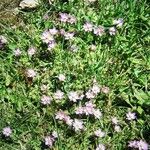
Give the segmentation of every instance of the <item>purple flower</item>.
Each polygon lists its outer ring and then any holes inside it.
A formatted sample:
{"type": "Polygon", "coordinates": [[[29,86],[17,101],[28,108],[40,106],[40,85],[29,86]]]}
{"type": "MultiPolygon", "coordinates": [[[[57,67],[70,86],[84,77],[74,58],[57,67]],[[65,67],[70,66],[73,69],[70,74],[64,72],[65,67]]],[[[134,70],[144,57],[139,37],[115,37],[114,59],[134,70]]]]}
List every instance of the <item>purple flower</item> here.
{"type": "Polygon", "coordinates": [[[110,29],[109,27],[109,34],[111,35],[115,35],[116,34],[116,30],[115,27],[111,27],[110,29]]]}
{"type": "Polygon", "coordinates": [[[94,84],[91,90],[93,93],[97,95],[99,92],[100,94],[100,87],[99,86],[95,84],[95,86],[94,84]]]}
{"type": "Polygon", "coordinates": [[[128,112],[126,115],[127,118],[125,119],[130,120],[135,120],[136,118],[136,113],[128,112]]]}
{"type": "Polygon", "coordinates": [[[84,31],[89,32],[93,30],[93,25],[90,23],[86,22],[83,26],[84,31]]]}
{"type": "Polygon", "coordinates": [[[85,110],[84,111],[84,107],[81,107],[81,106],[77,108],[76,109],[75,113],[79,115],[84,114],[85,110]]]}
{"type": "Polygon", "coordinates": [[[4,130],[2,132],[5,137],[9,137],[11,135],[12,131],[10,127],[6,127],[2,129],[4,130]]]}
{"type": "Polygon", "coordinates": [[[47,105],[51,103],[52,98],[48,96],[44,95],[43,95],[41,99],[41,102],[43,105],[47,105]]]}
{"type": "Polygon", "coordinates": [[[102,36],[105,32],[104,27],[102,26],[98,26],[100,27],[95,27],[94,30],[94,34],[98,36],[102,36]]]}
{"type": "Polygon", "coordinates": [[[87,99],[91,99],[95,98],[96,95],[90,90],[85,93],[87,94],[85,94],[87,99]]]}

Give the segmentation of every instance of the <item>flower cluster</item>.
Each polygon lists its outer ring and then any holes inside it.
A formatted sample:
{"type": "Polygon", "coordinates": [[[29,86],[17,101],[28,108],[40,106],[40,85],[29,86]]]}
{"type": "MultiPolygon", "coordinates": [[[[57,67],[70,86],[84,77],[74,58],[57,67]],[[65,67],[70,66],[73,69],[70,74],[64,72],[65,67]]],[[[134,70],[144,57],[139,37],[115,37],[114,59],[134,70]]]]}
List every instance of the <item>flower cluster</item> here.
{"type": "Polygon", "coordinates": [[[86,101],[85,106],[81,106],[77,108],[76,109],[75,113],[79,115],[84,115],[89,116],[90,115],[94,115],[95,118],[100,119],[100,118],[102,115],[102,114],[99,109],[96,109],[94,104],[90,101],[88,102],[87,103],[86,101]]]}
{"type": "Polygon", "coordinates": [[[100,145],[99,143],[96,149],[97,150],[105,150],[106,149],[104,145],[100,143],[100,145]]]}
{"type": "Polygon", "coordinates": [[[119,123],[118,125],[119,122],[117,118],[116,117],[112,117],[112,119],[111,119],[113,126],[114,124],[114,129],[116,132],[120,132],[121,130],[119,123]]]}
{"type": "Polygon", "coordinates": [[[45,145],[51,148],[53,145],[55,141],[58,137],[58,135],[56,131],[52,131],[54,132],[50,135],[45,137],[44,140],[45,145]]]}
{"type": "Polygon", "coordinates": [[[141,150],[148,150],[148,145],[145,141],[141,140],[137,141],[138,140],[132,140],[134,141],[130,141],[128,145],[128,147],[141,150]]]}
{"type": "Polygon", "coordinates": [[[59,111],[58,113],[57,111],[55,118],[58,120],[62,121],[66,124],[71,127],[74,127],[72,128],[76,131],[83,130],[84,129],[83,122],[82,120],[78,119],[74,118],[76,119],[71,119],[71,117],[64,112],[63,111],[59,111]]]}
{"type": "Polygon", "coordinates": [[[128,112],[126,115],[127,118],[126,119],[130,121],[133,120],[137,119],[136,118],[136,113],[128,112]]]}
{"type": "Polygon", "coordinates": [[[92,99],[96,97],[100,92],[100,87],[96,84],[95,84],[85,93],[87,94],[85,94],[87,99],[92,99]]]}
{"type": "Polygon", "coordinates": [[[97,129],[99,130],[94,131],[94,135],[97,137],[100,137],[101,138],[105,136],[106,135],[105,132],[104,133],[101,129],[97,129]]]}
{"type": "Polygon", "coordinates": [[[56,28],[52,28],[52,29],[47,30],[42,33],[41,39],[42,39],[44,43],[48,44],[48,50],[51,51],[54,47],[55,49],[56,44],[54,36],[57,35],[58,31],[56,28]]]}
{"type": "Polygon", "coordinates": [[[66,24],[66,22],[72,24],[76,23],[76,21],[77,21],[75,16],[65,13],[61,13],[59,14],[60,16],[60,20],[61,22],[65,22],[66,24]]]}

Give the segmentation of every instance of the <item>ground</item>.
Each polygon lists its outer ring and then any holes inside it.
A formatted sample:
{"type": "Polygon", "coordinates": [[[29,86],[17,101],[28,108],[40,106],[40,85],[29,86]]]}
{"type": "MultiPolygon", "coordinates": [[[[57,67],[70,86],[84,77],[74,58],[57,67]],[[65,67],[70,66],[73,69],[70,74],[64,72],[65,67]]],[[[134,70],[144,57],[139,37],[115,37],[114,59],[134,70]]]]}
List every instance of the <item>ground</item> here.
{"type": "Polygon", "coordinates": [[[125,0],[121,1],[117,0],[97,0],[94,2],[75,0],[57,0],[50,4],[45,0],[35,9],[23,10],[18,9],[17,17],[21,18],[21,22],[16,23],[6,19],[0,21],[0,35],[3,35],[7,40],[0,51],[0,111],[1,115],[0,120],[0,150],[40,150],[44,149],[63,150],[93,150],[97,148],[99,143],[104,145],[107,150],[123,150],[130,149],[129,142],[134,140],[138,141],[142,140],[146,144],[150,144],[150,82],[150,29],[149,2],[145,0],[125,0]],[[80,106],[85,107],[86,103],[90,101],[95,105],[93,109],[98,109],[103,116],[96,118],[94,113],[89,115],[76,115],[76,109],[80,106]],[[60,20],[60,13],[70,14],[76,18],[75,23],[63,22],[65,19],[60,20]],[[55,117],[60,110],[64,111],[69,118],[73,123],[69,126],[65,119],[60,120],[55,117]],[[58,136],[51,146],[46,144],[45,138],[51,135],[53,131],[57,132],[58,136]],[[56,35],[48,37],[42,33],[45,31],[49,34],[47,29],[57,28],[58,32],[56,35]],[[75,118],[83,122],[83,129],[76,131],[75,118]],[[96,137],[93,132],[99,129],[106,133],[104,137],[96,137]],[[104,27],[104,34],[101,30],[102,35],[97,35],[93,32],[96,27],[104,27]],[[93,24],[93,31],[85,31],[84,26],[87,22],[93,24]],[[55,95],[57,90],[61,90],[65,96],[58,101],[55,95]],[[9,127],[12,131],[8,137],[3,132],[5,127],[9,127]],[[74,37],[67,39],[66,33],[74,33],[74,37]],[[124,23],[120,25],[114,24],[114,20],[120,20],[124,23]],[[87,94],[95,92],[93,98],[88,98],[87,94]],[[77,95],[74,94],[71,98],[69,96],[71,91],[75,91],[77,95]],[[115,30],[111,36],[110,30],[111,26],[115,30]],[[115,123],[111,120],[116,117],[119,122],[115,123]],[[50,49],[50,48],[55,40],[56,46],[50,49]],[[46,43],[46,39],[55,38],[47,43],[46,43]],[[59,74],[63,74],[65,78],[59,78],[59,74]],[[127,116],[130,111],[132,116],[127,116]],[[79,98],[79,95],[83,95],[83,98],[79,98]],[[95,84],[96,90],[92,89],[95,84]],[[119,127],[119,131],[114,127],[119,127]],[[44,95],[48,97],[43,98],[44,95]]]}

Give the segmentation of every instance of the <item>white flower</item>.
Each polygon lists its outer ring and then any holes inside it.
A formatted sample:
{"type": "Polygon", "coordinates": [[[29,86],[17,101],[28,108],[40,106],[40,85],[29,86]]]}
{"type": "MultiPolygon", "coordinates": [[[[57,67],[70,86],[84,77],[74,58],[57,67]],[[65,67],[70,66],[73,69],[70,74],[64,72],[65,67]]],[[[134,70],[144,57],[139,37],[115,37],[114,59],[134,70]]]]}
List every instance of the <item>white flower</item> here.
{"type": "Polygon", "coordinates": [[[27,77],[32,78],[36,76],[36,72],[32,69],[28,69],[26,73],[27,75],[27,77]]]}
{"type": "Polygon", "coordinates": [[[43,85],[45,84],[41,85],[41,90],[42,92],[46,92],[49,88],[48,85],[43,85]]]}
{"type": "Polygon", "coordinates": [[[72,126],[73,120],[69,117],[71,116],[66,116],[64,119],[65,123],[70,126],[72,126]]]}
{"type": "Polygon", "coordinates": [[[58,90],[54,93],[54,98],[58,100],[59,100],[63,99],[64,95],[64,93],[62,91],[58,90]]]}
{"type": "Polygon", "coordinates": [[[77,92],[75,91],[71,91],[70,93],[69,91],[68,97],[70,101],[76,102],[79,98],[79,96],[77,92]]]}
{"type": "Polygon", "coordinates": [[[36,50],[34,47],[32,47],[28,49],[28,55],[31,56],[35,54],[36,50]]]}
{"type": "Polygon", "coordinates": [[[111,35],[115,35],[116,34],[116,30],[115,27],[111,27],[110,29],[109,27],[109,34],[111,35]]]}
{"type": "Polygon", "coordinates": [[[84,126],[83,125],[83,121],[78,119],[74,119],[73,126],[74,130],[77,131],[83,130],[84,126]]]}
{"type": "Polygon", "coordinates": [[[18,47],[15,51],[14,49],[14,55],[16,56],[20,56],[21,54],[21,52],[19,48],[18,47]]]}
{"type": "Polygon", "coordinates": [[[132,120],[136,119],[136,114],[131,112],[128,112],[126,115],[127,119],[126,117],[127,120],[132,120]]]}
{"type": "Polygon", "coordinates": [[[97,46],[93,44],[91,45],[90,46],[90,50],[95,51],[97,47],[95,47],[97,46]]]}
{"type": "Polygon", "coordinates": [[[66,115],[63,111],[59,111],[58,113],[57,111],[55,118],[59,120],[65,120],[63,119],[67,116],[66,115]]]}
{"type": "Polygon", "coordinates": [[[59,81],[65,81],[66,77],[64,76],[66,75],[60,74],[58,76],[59,81]]]}
{"type": "Polygon", "coordinates": [[[105,136],[105,131],[104,133],[101,129],[97,129],[99,130],[94,131],[94,135],[98,137],[102,137],[101,138],[105,136]]]}
{"type": "Polygon", "coordinates": [[[105,150],[105,146],[103,144],[99,144],[96,149],[97,150],[105,150]]]}
{"type": "Polygon", "coordinates": [[[113,21],[113,24],[117,26],[118,27],[122,27],[122,26],[124,22],[122,18],[120,18],[118,19],[113,21]]]}
{"type": "Polygon", "coordinates": [[[73,39],[74,35],[74,33],[66,32],[65,31],[64,36],[66,40],[73,39]]]}
{"type": "Polygon", "coordinates": [[[95,86],[94,84],[91,90],[94,94],[98,94],[100,91],[100,87],[99,86],[95,84],[95,86]]]}
{"type": "Polygon", "coordinates": [[[119,121],[118,120],[116,117],[112,117],[111,121],[112,121],[113,124],[117,125],[119,121]]]}
{"type": "Polygon", "coordinates": [[[100,27],[95,27],[94,30],[94,34],[98,36],[102,36],[103,35],[105,31],[103,26],[98,26],[100,27]]]}
{"type": "Polygon", "coordinates": [[[58,134],[55,130],[54,132],[53,130],[52,135],[54,138],[58,138],[58,134]]]}
{"type": "Polygon", "coordinates": [[[114,128],[115,131],[117,132],[121,132],[121,129],[119,125],[115,125],[114,128]]]}
{"type": "Polygon", "coordinates": [[[95,118],[100,119],[102,115],[102,114],[99,109],[95,109],[93,113],[95,117],[95,118]]]}

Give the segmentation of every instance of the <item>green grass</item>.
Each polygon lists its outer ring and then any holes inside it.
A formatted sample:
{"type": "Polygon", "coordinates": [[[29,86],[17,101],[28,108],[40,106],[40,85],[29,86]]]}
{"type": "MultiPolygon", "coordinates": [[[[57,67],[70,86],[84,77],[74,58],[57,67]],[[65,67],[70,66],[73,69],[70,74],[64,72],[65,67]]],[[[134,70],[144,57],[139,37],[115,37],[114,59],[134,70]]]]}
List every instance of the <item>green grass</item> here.
{"type": "MultiPolygon", "coordinates": [[[[98,143],[103,143],[107,149],[114,150],[124,150],[128,149],[128,141],[136,139],[137,140],[142,139],[149,143],[150,139],[150,54],[150,29],[149,2],[145,0],[126,0],[122,1],[116,0],[99,0],[91,6],[86,5],[82,0],[72,0],[65,2],[57,0],[50,6],[47,1],[42,3],[37,9],[29,11],[20,11],[20,15],[23,17],[24,23],[17,26],[15,29],[4,24],[0,34],[5,35],[9,41],[4,48],[0,52],[0,133],[4,127],[9,126],[12,128],[12,132],[11,137],[7,139],[0,137],[0,150],[41,150],[44,137],[56,129],[60,137],[56,141],[52,149],[57,150],[94,150],[98,143]],[[52,95],[57,89],[61,89],[66,94],[71,90],[86,91],[92,84],[94,77],[99,85],[108,86],[111,91],[107,94],[101,93],[93,100],[98,108],[102,111],[103,117],[99,120],[86,117],[83,119],[86,129],[84,132],[75,133],[66,125],[55,120],[55,113],[61,108],[68,111],[73,119],[75,109],[79,104],[73,104],[70,108],[69,100],[66,96],[62,103],[58,104],[54,101],[47,107],[43,107],[40,102],[42,94],[40,88],[43,83],[49,85],[48,95],[52,95]],[[42,43],[40,36],[45,29],[53,27],[60,29],[64,29],[75,32],[75,39],[72,43],[66,42],[61,38],[57,36],[57,47],[51,53],[47,52],[46,48],[42,43]],[[112,25],[112,20],[123,17],[124,21],[123,27],[119,28],[115,36],[111,36],[107,34],[101,37],[97,37],[90,33],[85,33],[82,28],[83,24],[87,20],[97,25],[102,25],[108,28],[112,25]],[[68,24],[66,25],[59,22],[58,17],[59,12],[66,12],[72,14],[77,17],[77,23],[73,25],[68,24]],[[28,68],[36,69],[37,75],[32,83],[27,82],[24,71],[28,68]],[[121,132],[115,133],[111,121],[111,116],[115,116],[120,120],[121,132]],[[98,127],[107,133],[104,138],[91,139],[91,136],[98,127]],[[136,112],[137,116],[137,120],[128,122],[126,119],[126,113],[129,111],[136,112]],[[37,53],[32,58],[28,58],[27,51],[30,46],[36,47],[37,53]],[[66,74],[66,80],[63,84],[58,83],[56,76],[61,73],[66,74]],[[79,49],[76,53],[68,52],[68,46],[72,44],[78,45],[79,49]],[[15,48],[20,48],[22,54],[19,59],[15,57],[13,52],[15,48]],[[88,49],[90,44],[95,44],[98,48],[93,52],[88,49]],[[42,19],[46,12],[49,16],[49,20],[42,19]]],[[[84,104],[84,100],[80,103],[84,104]]]]}

